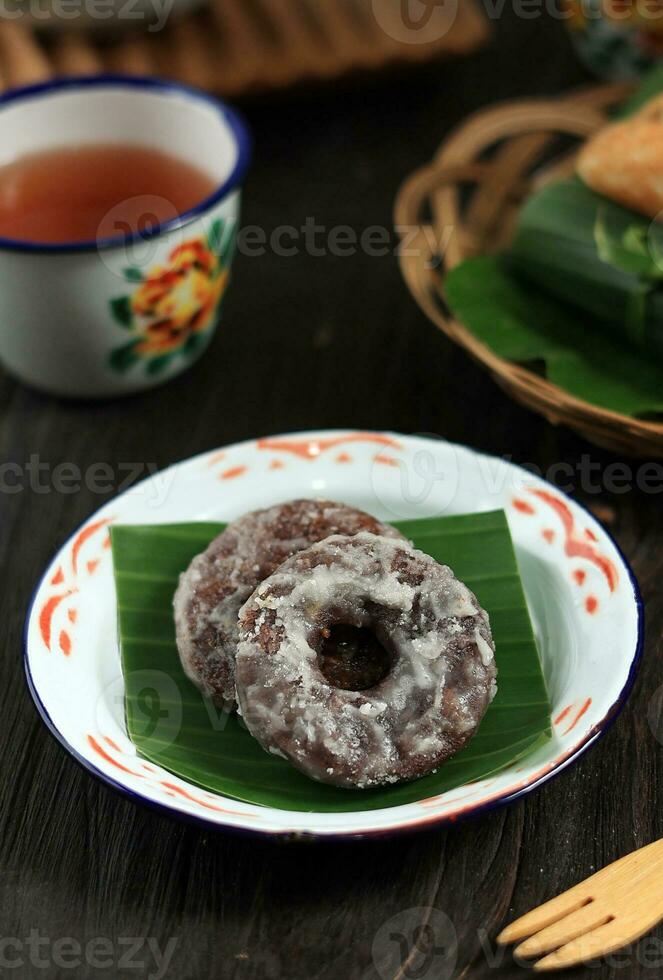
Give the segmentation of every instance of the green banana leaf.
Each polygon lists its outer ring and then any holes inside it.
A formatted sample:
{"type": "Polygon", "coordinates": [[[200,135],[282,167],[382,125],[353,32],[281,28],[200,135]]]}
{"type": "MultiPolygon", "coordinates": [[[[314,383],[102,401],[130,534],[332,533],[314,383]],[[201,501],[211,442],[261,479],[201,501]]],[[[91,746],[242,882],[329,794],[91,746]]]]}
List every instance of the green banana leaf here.
{"type": "Polygon", "coordinates": [[[637,112],[650,100],[663,92],[663,66],[660,65],[651,69],[643,78],[637,88],[614,113],[615,118],[624,118],[637,112]]]}
{"type": "Polygon", "coordinates": [[[630,416],[641,417],[663,412],[663,368],[651,360],[615,340],[601,323],[556,299],[543,290],[514,276],[505,259],[498,256],[484,256],[468,260],[455,268],[446,279],[445,295],[454,315],[480,340],[501,357],[519,363],[536,367],[543,362],[546,377],[572,395],[596,405],[630,416]]]}
{"type": "MultiPolygon", "coordinates": [[[[455,316],[497,355],[521,363],[542,365],[546,377],[573,395],[599,407],[633,416],[652,416],[663,412],[663,223],[654,222],[593,192],[576,177],[546,186],[529,197],[520,212],[511,244],[504,256],[467,260],[449,273],[445,283],[445,297],[455,316]]],[[[649,98],[663,91],[663,70],[657,68],[619,112],[622,117],[637,111],[649,98]]]]}
{"type": "Polygon", "coordinates": [[[657,357],[663,366],[663,321],[655,317],[654,296],[660,294],[663,277],[663,225],[619,206],[590,190],[577,177],[547,186],[529,198],[521,211],[514,237],[507,255],[512,270],[556,298],[589,314],[594,319],[586,324],[584,332],[602,325],[616,341],[644,354],[657,357]]]}
{"type": "Polygon", "coordinates": [[[376,790],[350,791],[319,784],[296,771],[288,762],[264,752],[236,715],[222,714],[202,697],[182,672],[175,644],[172,605],[178,575],[224,526],[217,524],[115,526],[111,532],[118,610],[120,644],[125,687],[125,714],[128,733],[140,756],[198,786],[250,803],[301,811],[345,812],[394,806],[429,797],[479,779],[516,762],[551,737],[549,701],[505,514],[498,512],[403,522],[397,525],[421,549],[451,566],[476,594],[490,615],[497,653],[499,691],[474,738],[464,750],[434,773],[408,784],[376,790]]]}

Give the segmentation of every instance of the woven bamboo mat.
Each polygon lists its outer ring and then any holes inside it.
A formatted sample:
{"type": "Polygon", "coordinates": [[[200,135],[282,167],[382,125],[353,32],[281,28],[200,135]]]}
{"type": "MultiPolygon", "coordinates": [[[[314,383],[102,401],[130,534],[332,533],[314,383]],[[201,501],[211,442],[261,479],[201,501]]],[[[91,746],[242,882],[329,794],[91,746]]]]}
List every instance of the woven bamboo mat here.
{"type": "Polygon", "coordinates": [[[6,88],[42,80],[57,75],[86,74],[108,71],[158,75],[183,81],[228,96],[285,87],[309,79],[329,79],[358,69],[376,69],[389,63],[421,61],[446,54],[462,54],[477,48],[488,35],[487,23],[472,0],[461,0],[453,26],[441,36],[436,36],[434,21],[419,31],[416,43],[407,43],[380,27],[372,3],[392,3],[396,0],[213,0],[202,10],[173,20],[159,33],[131,31],[113,42],[78,30],[35,33],[25,21],[0,21],[0,87],[6,88]]]}

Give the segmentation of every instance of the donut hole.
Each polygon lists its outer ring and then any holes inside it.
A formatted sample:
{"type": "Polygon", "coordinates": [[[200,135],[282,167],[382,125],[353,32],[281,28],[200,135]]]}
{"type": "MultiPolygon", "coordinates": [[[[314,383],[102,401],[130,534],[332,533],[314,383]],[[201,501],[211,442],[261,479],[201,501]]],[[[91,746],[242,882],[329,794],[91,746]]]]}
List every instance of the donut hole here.
{"type": "Polygon", "coordinates": [[[318,666],[328,683],[336,688],[352,691],[366,690],[379,684],[388,674],[391,668],[393,659],[392,655],[383,645],[370,627],[339,623],[324,628],[318,647],[318,666]]]}

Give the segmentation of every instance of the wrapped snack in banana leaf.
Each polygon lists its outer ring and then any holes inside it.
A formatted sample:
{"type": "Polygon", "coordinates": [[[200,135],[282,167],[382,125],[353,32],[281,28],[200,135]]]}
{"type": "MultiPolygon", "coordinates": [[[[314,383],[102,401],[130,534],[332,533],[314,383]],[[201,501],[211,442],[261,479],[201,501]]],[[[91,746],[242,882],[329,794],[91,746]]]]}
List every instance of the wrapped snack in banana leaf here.
{"type": "Polygon", "coordinates": [[[555,296],[592,315],[616,337],[663,363],[663,98],[659,95],[627,118],[607,126],[587,142],[578,159],[577,177],[547,186],[530,197],[522,209],[509,254],[512,269],[555,296]]]}

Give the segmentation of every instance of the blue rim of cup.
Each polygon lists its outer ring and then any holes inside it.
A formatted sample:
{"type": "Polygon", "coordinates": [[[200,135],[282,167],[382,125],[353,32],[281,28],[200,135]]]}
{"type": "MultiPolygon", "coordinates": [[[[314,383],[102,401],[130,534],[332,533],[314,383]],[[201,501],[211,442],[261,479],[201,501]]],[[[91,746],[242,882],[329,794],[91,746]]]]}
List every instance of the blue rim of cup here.
{"type": "Polygon", "coordinates": [[[224,102],[205,92],[192,86],[151,77],[116,74],[103,74],[70,78],[62,78],[9,90],[0,95],[0,110],[24,100],[36,99],[57,92],[100,88],[133,88],[174,96],[183,96],[213,109],[230,130],[237,146],[237,158],[230,174],[213,193],[180,215],[140,232],[81,242],[41,243],[0,236],[0,250],[49,253],[68,253],[92,251],[126,245],[138,239],[144,241],[184,226],[208,211],[241,185],[252,156],[252,140],[246,123],[239,113],[224,102]]]}
{"type": "MultiPolygon", "coordinates": [[[[632,692],[643,661],[645,638],[645,607],[639,584],[629,561],[613,535],[584,504],[559,487],[553,486],[556,492],[583,511],[600,526],[602,532],[614,547],[622,562],[632,589],[637,618],[637,636],[626,679],[621,690],[604,716],[568,754],[555,762],[552,768],[518,789],[508,790],[496,797],[470,807],[462,813],[434,814],[425,819],[377,828],[373,827],[325,832],[314,830],[289,830],[246,826],[213,821],[199,815],[183,812],[131,789],[97,767],[70,744],[52,719],[33,679],[30,667],[28,632],[36,599],[56,557],[67,543],[62,545],[47,564],[31,596],[23,626],[22,647],[23,668],[28,689],[37,711],[49,732],[56,740],[84,770],[132,802],[139,802],[161,815],[203,828],[274,839],[313,840],[358,840],[372,838],[387,839],[404,832],[423,831],[432,827],[453,826],[459,820],[475,819],[516,802],[557,777],[606,735],[622,712],[632,692]]],[[[96,512],[87,517],[69,537],[68,542],[95,516],[96,512]]],[[[474,455],[492,457],[461,443],[451,445],[468,450],[474,455]]],[[[508,466],[522,468],[510,461],[508,466]]],[[[323,430],[311,434],[322,436],[323,430]]]]}

